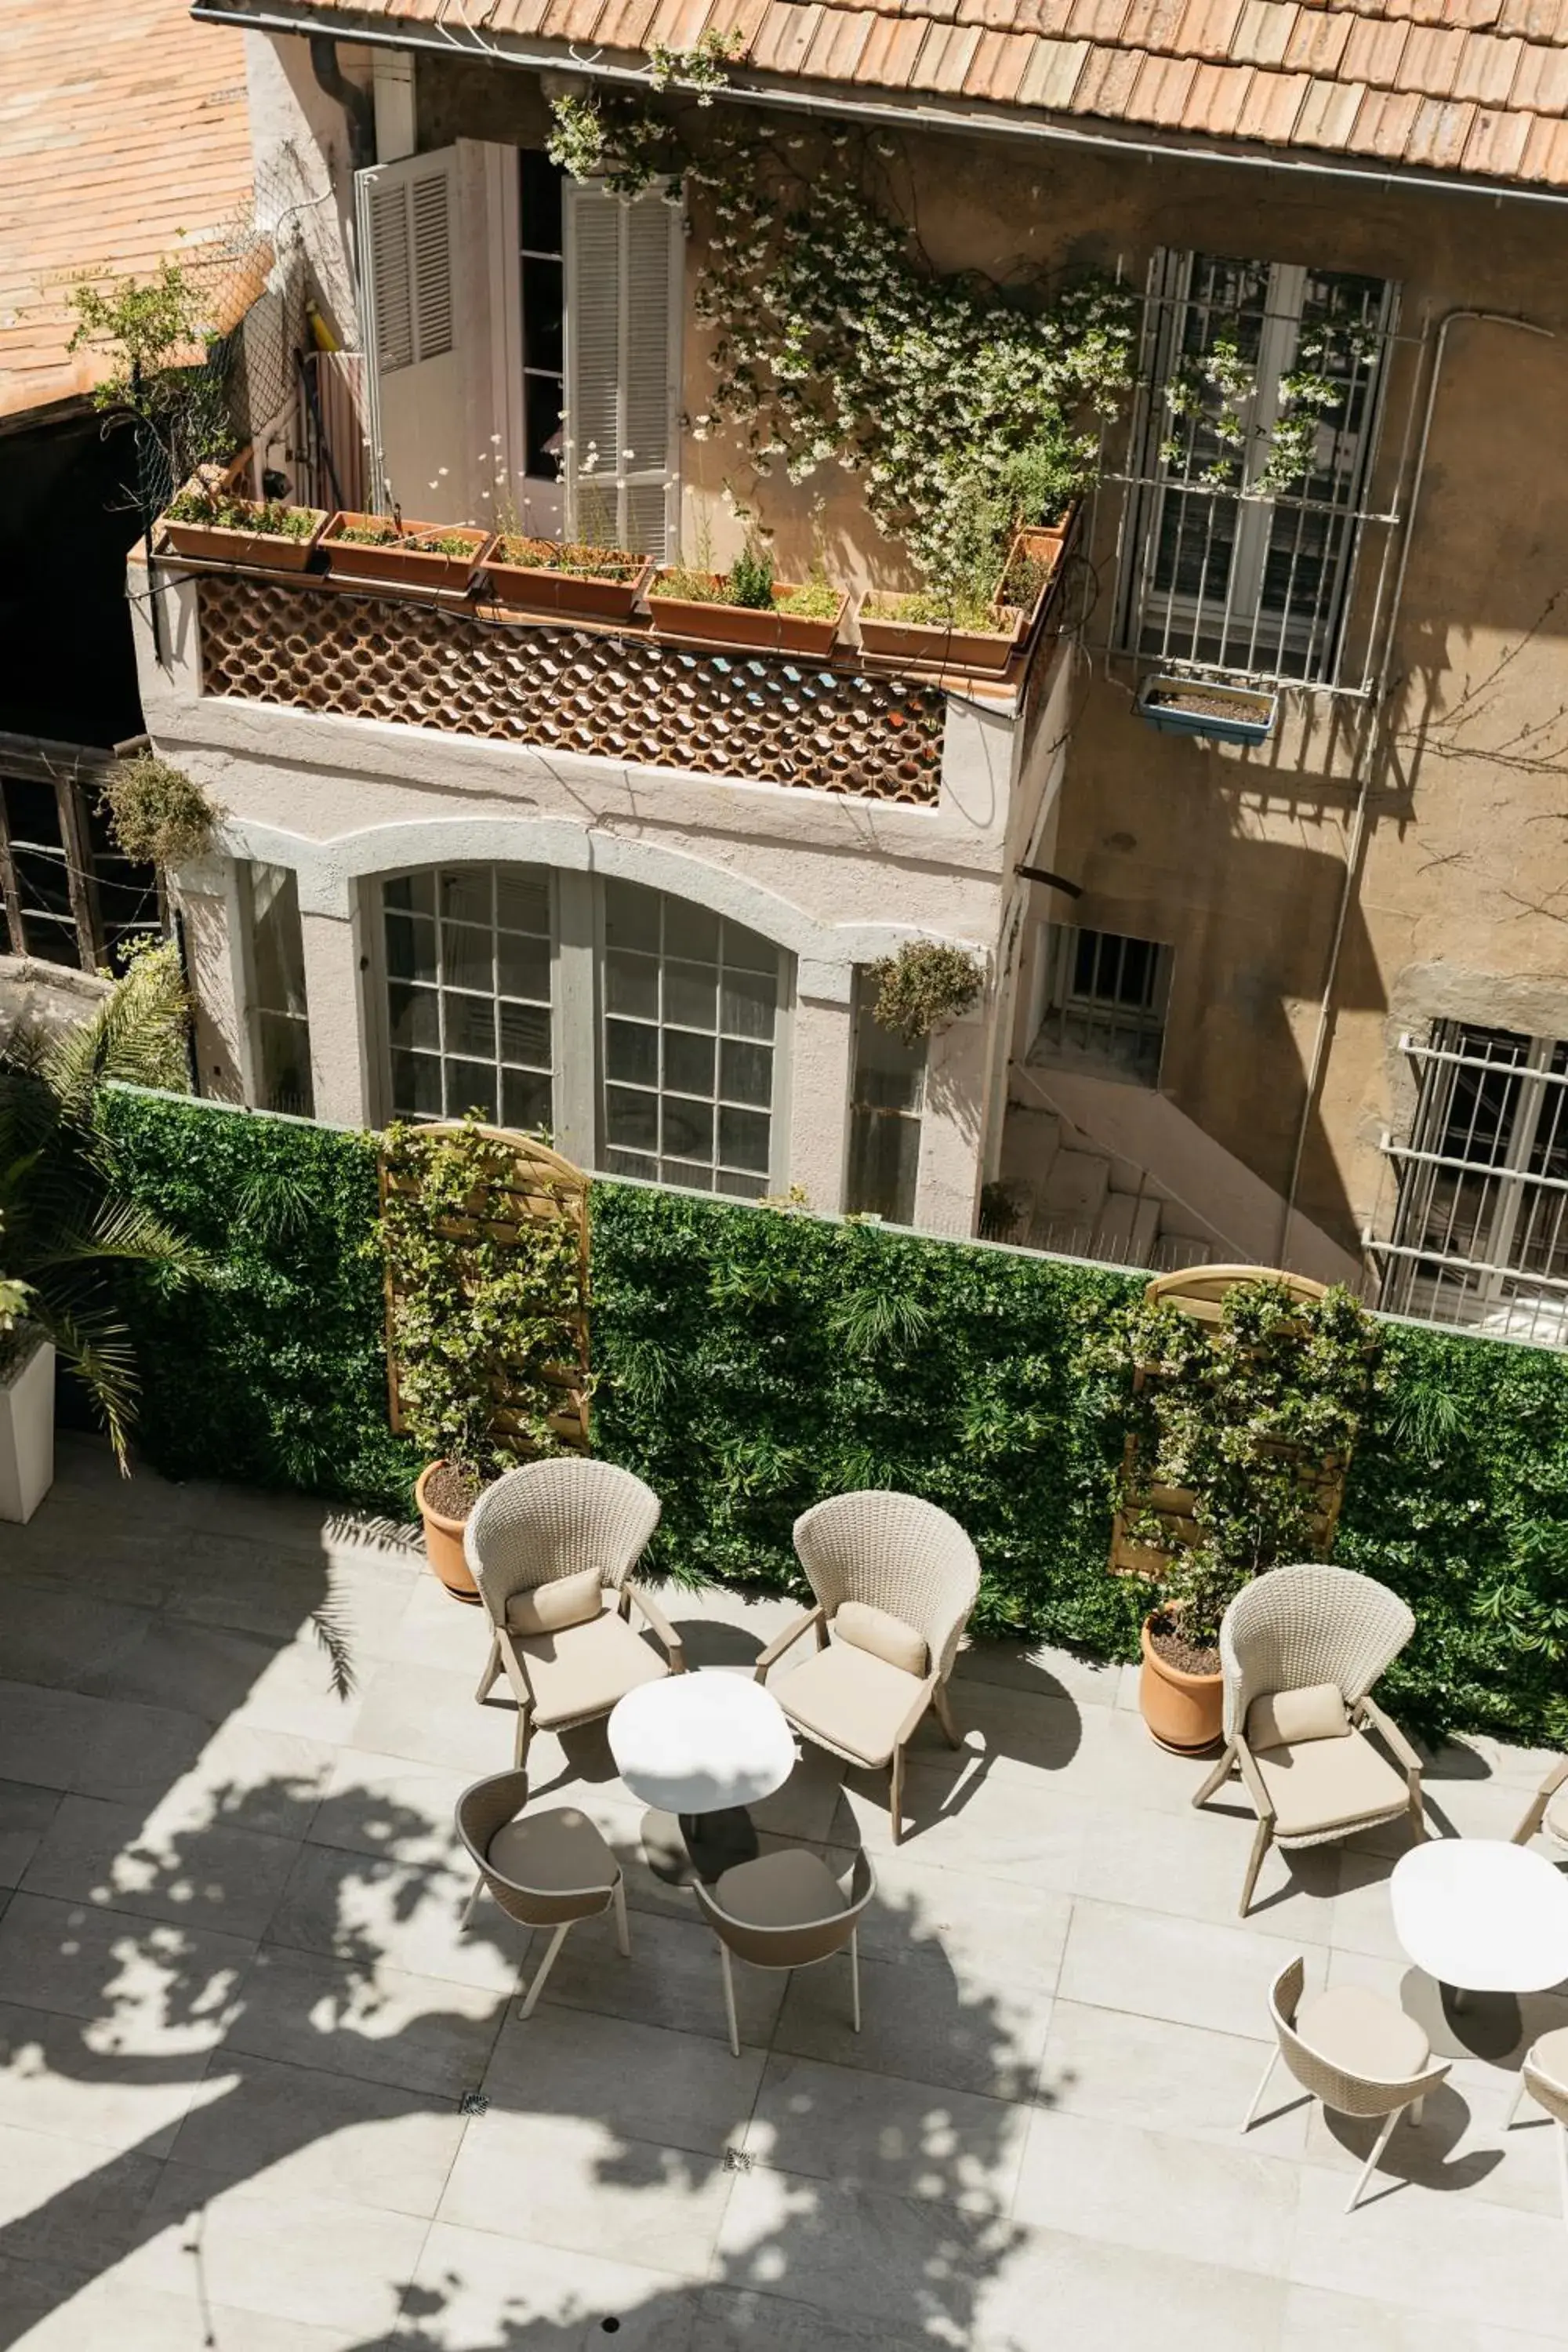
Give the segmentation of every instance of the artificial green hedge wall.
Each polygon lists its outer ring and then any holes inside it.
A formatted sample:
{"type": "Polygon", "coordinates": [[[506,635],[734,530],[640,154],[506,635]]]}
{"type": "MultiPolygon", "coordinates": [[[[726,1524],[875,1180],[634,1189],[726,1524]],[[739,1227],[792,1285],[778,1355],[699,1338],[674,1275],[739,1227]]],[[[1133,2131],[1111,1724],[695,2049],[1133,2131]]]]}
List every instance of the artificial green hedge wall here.
{"type": "MultiPolygon", "coordinates": [[[[1074,1369],[1080,1308],[1134,1290],[1142,1277],[1099,1267],[602,1182],[592,1192],[595,1446],[644,1476],[664,1500],[658,1561],[674,1575],[793,1583],[792,1519],[815,1498],[856,1486],[888,1484],[921,1493],[953,1513],[974,1537],[986,1571],[978,1621],[1117,1656],[1133,1655],[1142,1594],[1105,1573],[1118,1433],[1088,1417],[1074,1369]]],[[[220,1268],[215,1286],[170,1296],[142,1274],[126,1290],[144,1382],[142,1444],[159,1469],[305,1489],[405,1511],[416,1462],[386,1428],[374,1147],[367,1138],[115,1089],[104,1115],[130,1189],[200,1239],[220,1268]]],[[[1429,1329],[1389,1326],[1386,1360],[1393,1377],[1352,1464],[1336,1556],[1405,1594],[1419,1631],[1384,1687],[1414,1727],[1490,1729],[1517,1739],[1568,1740],[1568,1356],[1429,1329]]]]}

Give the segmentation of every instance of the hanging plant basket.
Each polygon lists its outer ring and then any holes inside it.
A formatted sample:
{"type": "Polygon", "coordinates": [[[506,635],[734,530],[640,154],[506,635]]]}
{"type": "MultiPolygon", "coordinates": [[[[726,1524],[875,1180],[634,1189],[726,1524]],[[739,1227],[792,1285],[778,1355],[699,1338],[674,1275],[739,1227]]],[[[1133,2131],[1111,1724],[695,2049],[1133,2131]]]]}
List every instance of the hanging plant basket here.
{"type": "MultiPolygon", "coordinates": [[[[800,583],[774,582],[773,608],[736,604],[718,597],[710,601],[659,593],[658,583],[670,575],[660,571],[649,596],[649,607],[658,635],[823,658],[830,653],[848,606],[848,593],[839,592],[836,609],[829,616],[809,616],[779,609],[791,597],[804,593],[800,583]]],[[[721,592],[726,585],[724,575],[711,574],[714,589],[721,592]]]]}
{"type": "Polygon", "coordinates": [[[1140,717],[1156,730],[1240,744],[1260,744],[1273,733],[1279,715],[1279,696],[1272,692],[1237,688],[1188,677],[1155,677],[1143,681],[1135,705],[1140,717]]]}
{"type": "Polygon", "coordinates": [[[496,539],[486,566],[493,600],[510,608],[604,622],[628,622],[636,615],[654,568],[651,559],[624,550],[575,545],[504,535],[496,539]]]}
{"type": "Polygon", "coordinates": [[[341,512],[334,514],[319,541],[331,576],[340,579],[442,590],[465,590],[493,535],[477,528],[405,521],[400,529],[386,517],[341,512]],[[386,533],[373,539],[350,538],[350,532],[386,533]]]}

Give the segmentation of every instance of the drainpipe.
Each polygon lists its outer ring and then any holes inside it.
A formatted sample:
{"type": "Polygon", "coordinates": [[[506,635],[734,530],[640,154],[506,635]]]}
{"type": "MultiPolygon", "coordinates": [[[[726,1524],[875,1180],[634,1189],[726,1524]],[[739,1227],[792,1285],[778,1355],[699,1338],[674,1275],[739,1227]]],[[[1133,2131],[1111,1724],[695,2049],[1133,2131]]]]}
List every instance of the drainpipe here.
{"type": "MultiPolygon", "coordinates": [[[[1332,1024],[1332,1000],[1348,919],[1363,849],[1370,788],[1371,712],[1357,754],[1358,790],[1327,970],[1279,1229],[1279,1265],[1289,1269],[1288,1251],[1308,1132],[1323,1072],[1332,1024]]],[[[1424,478],[1426,457],[1449,331],[1458,322],[1479,322],[1511,328],[1552,341],[1555,331],[1521,318],[1461,308],[1446,314],[1438,329],[1397,572],[1384,637],[1375,711],[1385,691],[1424,478]]]]}
{"type": "Polygon", "coordinates": [[[312,34],[309,45],[312,72],[321,91],[342,106],[345,114],[352,167],[356,172],[375,163],[373,101],[369,92],[344,75],[338,60],[336,40],[329,36],[312,34]]]}

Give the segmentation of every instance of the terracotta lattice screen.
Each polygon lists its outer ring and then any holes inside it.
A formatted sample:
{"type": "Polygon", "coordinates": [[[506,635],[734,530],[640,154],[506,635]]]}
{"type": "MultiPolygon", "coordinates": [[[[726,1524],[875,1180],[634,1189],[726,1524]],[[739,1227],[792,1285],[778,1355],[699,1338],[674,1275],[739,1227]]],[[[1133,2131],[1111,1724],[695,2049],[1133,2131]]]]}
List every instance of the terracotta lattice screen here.
{"type": "MultiPolygon", "coordinates": [[[[550,1415],[551,1428],[563,1444],[588,1449],[590,1378],[588,1176],[538,1140],[514,1131],[481,1127],[476,1130],[492,1148],[488,1173],[470,1197],[468,1216],[440,1223],[436,1230],[444,1241],[484,1240],[504,1248],[519,1246],[527,1226],[543,1220],[566,1220],[577,1234],[577,1297],[563,1318],[577,1335],[575,1357],[535,1369],[560,1394],[560,1408],[550,1415]]],[[[395,1317],[398,1294],[390,1265],[385,1276],[388,1396],[392,1429],[403,1434],[406,1426],[399,1399],[395,1317]]],[[[505,1364],[495,1366],[496,1406],[492,1427],[499,1436],[521,1433],[515,1391],[507,1391],[505,1364]]],[[[392,1191],[409,1196],[419,1191],[416,1178],[389,1165],[384,1153],[379,1171],[382,1200],[392,1191]]],[[[459,1125],[433,1123],[414,1132],[435,1139],[464,1131],[459,1125]]]]}

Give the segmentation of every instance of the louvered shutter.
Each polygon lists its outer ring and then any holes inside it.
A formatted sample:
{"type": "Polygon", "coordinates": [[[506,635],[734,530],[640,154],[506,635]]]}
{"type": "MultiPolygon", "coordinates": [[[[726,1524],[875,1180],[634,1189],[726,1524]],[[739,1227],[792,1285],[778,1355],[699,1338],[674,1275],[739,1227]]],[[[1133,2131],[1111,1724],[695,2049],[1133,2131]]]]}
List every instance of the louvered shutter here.
{"type": "Polygon", "coordinates": [[[631,201],[568,182],[566,188],[567,356],[567,492],[572,531],[616,542],[664,561],[675,546],[679,517],[677,415],[679,398],[679,339],[684,245],[680,213],[655,191],[631,201]]]}
{"type": "Polygon", "coordinates": [[[454,292],[454,268],[458,232],[458,191],[456,148],[363,170],[356,175],[355,194],[362,335],[366,356],[372,494],[383,511],[398,505],[412,520],[456,521],[468,472],[463,436],[462,369],[454,292]]]}

